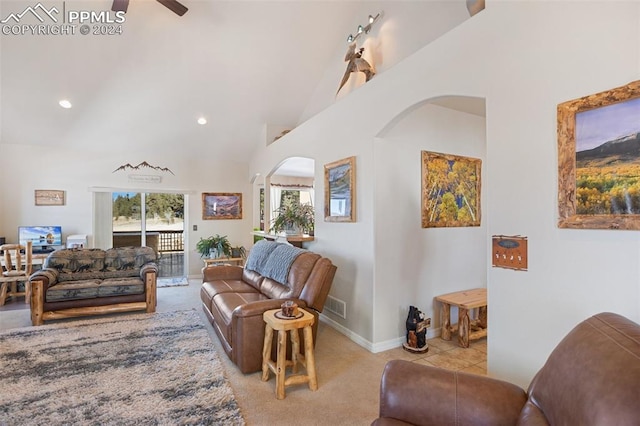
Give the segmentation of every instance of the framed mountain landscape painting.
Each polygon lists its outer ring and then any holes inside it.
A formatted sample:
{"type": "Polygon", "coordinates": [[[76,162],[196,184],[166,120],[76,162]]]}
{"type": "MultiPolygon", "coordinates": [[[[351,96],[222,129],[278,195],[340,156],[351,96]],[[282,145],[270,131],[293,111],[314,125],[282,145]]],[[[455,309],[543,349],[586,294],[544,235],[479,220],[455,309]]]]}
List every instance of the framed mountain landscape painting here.
{"type": "Polygon", "coordinates": [[[356,222],[356,195],[355,178],[356,170],[355,157],[349,157],[324,165],[324,179],[325,189],[324,199],[325,203],[324,207],[325,219],[326,222],[356,222]]]}
{"type": "Polygon", "coordinates": [[[242,219],[242,193],[202,193],[202,220],[227,219],[242,219]]]}
{"type": "Polygon", "coordinates": [[[558,106],[558,158],[559,162],[558,185],[559,227],[585,229],[640,229],[640,81],[635,81],[624,86],[563,103],[558,106]]]}

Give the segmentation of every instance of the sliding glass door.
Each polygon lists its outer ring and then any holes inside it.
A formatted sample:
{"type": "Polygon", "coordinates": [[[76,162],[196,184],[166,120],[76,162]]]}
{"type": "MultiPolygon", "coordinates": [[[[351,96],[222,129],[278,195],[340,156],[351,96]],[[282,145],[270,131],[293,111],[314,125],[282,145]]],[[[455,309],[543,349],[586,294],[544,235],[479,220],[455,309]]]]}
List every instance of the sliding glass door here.
{"type": "Polygon", "coordinates": [[[186,276],[184,265],[184,195],[171,193],[112,192],[112,229],[113,247],[134,246],[142,245],[152,247],[158,253],[160,278],[180,278],[186,276]]]}

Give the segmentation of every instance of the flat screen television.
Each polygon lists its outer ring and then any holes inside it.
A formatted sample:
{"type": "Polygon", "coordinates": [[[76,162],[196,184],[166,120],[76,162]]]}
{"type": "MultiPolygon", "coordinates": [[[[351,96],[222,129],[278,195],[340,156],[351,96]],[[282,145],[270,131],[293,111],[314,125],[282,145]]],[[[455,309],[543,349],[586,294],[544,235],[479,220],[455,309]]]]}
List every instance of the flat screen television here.
{"type": "Polygon", "coordinates": [[[20,244],[25,244],[29,241],[32,241],[33,252],[44,252],[53,251],[56,246],[62,246],[62,233],[61,226],[19,226],[18,231],[20,244]]]}

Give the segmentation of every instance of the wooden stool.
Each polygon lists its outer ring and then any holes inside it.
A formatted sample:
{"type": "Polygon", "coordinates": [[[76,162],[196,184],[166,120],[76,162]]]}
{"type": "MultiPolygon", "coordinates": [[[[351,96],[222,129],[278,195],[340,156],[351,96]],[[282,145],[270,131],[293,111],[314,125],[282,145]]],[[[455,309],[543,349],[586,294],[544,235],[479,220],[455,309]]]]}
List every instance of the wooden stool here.
{"type": "Polygon", "coordinates": [[[32,270],[32,240],[23,245],[19,244],[8,244],[0,245],[0,250],[3,254],[3,260],[0,265],[0,306],[4,305],[7,297],[25,296],[25,303],[30,303],[31,285],[29,280],[32,270]],[[17,288],[18,282],[24,282],[25,291],[19,292],[17,288]],[[24,261],[22,251],[24,251],[24,261]]]}
{"type": "Polygon", "coordinates": [[[265,336],[263,350],[262,373],[262,381],[269,381],[269,370],[273,371],[276,377],[276,399],[285,399],[285,386],[304,383],[309,383],[309,388],[313,391],[318,389],[313,350],[313,343],[312,326],[315,320],[314,316],[303,309],[298,310],[303,315],[298,318],[284,319],[281,315],[281,309],[275,309],[264,312],[263,317],[265,324],[265,336]],[[274,329],[278,331],[277,350],[277,359],[275,363],[271,358],[272,342],[274,329]],[[292,361],[286,361],[286,349],[287,331],[289,331],[292,345],[292,361]],[[302,327],[304,338],[304,356],[300,354],[299,338],[298,331],[302,327]],[[298,362],[306,368],[306,375],[297,374],[298,362]],[[286,366],[292,366],[292,371],[295,375],[285,377],[286,366]]]}
{"type": "Polygon", "coordinates": [[[485,288],[474,289],[446,294],[436,297],[436,301],[441,302],[442,306],[441,315],[441,338],[445,340],[451,340],[451,336],[452,332],[458,331],[458,340],[461,347],[469,348],[469,340],[477,339],[487,335],[487,294],[485,288]],[[451,305],[457,306],[459,311],[458,316],[458,324],[451,327],[450,314],[450,309],[451,305]],[[479,308],[477,321],[470,321],[469,314],[469,310],[479,308]]]}

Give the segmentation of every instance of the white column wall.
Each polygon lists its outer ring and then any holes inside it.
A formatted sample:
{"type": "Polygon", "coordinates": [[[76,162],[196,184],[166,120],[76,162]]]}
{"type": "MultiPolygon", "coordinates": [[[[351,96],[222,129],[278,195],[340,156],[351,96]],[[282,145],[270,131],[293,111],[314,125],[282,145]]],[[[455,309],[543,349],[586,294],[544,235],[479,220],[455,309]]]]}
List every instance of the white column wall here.
{"type": "MultiPolygon", "coordinates": [[[[489,352],[489,373],[525,384],[542,365],[551,350],[576,323],[597,312],[611,310],[638,320],[638,270],[637,265],[638,233],[625,231],[563,230],[557,228],[557,161],[556,106],[561,102],[622,85],[637,78],[637,56],[629,55],[629,51],[637,52],[637,39],[629,36],[636,33],[638,4],[602,2],[575,2],[526,3],[495,2],[493,13],[486,16],[495,24],[502,23],[502,33],[510,34],[492,46],[492,78],[487,80],[487,155],[489,166],[489,234],[521,234],[529,237],[529,271],[525,273],[490,267],[488,277],[490,313],[489,352]]],[[[501,31],[496,28],[494,38],[501,31]]]]}

